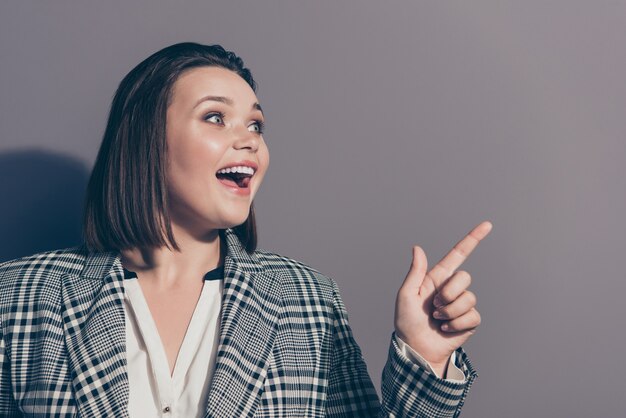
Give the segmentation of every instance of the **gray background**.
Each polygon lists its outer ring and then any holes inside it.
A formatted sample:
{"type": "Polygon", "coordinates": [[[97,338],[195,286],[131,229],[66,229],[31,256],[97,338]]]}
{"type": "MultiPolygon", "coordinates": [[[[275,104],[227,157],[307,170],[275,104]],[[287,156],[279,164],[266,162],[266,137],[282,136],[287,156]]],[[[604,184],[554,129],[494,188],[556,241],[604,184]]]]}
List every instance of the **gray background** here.
{"type": "Polygon", "coordinates": [[[378,390],[392,329],[395,295],[408,270],[414,243],[423,246],[431,266],[477,223],[490,219],[494,229],[461,268],[471,273],[483,323],[465,347],[479,374],[464,407],[463,417],[625,417],[624,309],[625,195],[626,5],[623,1],[474,1],[470,2],[200,1],[35,2],[4,1],[0,7],[0,194],[0,254],[3,259],[76,244],[81,201],[87,175],[96,157],[111,98],[120,80],[135,65],[157,49],[179,41],[219,43],[241,55],[259,83],[259,98],[266,112],[271,165],[256,200],[261,247],[304,261],[338,281],[351,321],[378,390]]]}

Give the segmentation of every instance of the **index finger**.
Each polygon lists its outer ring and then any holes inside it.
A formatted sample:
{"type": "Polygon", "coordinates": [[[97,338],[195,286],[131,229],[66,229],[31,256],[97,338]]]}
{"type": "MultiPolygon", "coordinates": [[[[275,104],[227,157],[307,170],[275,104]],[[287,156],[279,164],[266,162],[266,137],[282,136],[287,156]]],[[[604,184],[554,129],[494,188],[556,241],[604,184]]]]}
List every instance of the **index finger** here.
{"type": "Polygon", "coordinates": [[[490,221],[484,221],[478,225],[456,244],[451,251],[438,262],[428,274],[432,279],[437,289],[439,289],[440,285],[462,264],[477,246],[481,240],[485,238],[491,230],[493,226],[490,221]]]}

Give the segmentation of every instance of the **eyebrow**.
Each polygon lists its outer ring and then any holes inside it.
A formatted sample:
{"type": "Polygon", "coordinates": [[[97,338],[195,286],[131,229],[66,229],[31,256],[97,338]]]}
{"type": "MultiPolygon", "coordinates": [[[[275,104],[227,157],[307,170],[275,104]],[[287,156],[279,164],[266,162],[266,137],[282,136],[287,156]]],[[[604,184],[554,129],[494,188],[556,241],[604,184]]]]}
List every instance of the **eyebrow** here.
{"type": "MultiPolygon", "coordinates": [[[[214,96],[210,95],[202,98],[194,105],[194,108],[198,106],[201,103],[205,101],[215,101],[224,103],[230,106],[233,106],[233,100],[227,97],[221,96],[214,96]]],[[[251,109],[258,110],[263,114],[263,111],[260,104],[257,101],[257,103],[252,104],[251,109]]]]}

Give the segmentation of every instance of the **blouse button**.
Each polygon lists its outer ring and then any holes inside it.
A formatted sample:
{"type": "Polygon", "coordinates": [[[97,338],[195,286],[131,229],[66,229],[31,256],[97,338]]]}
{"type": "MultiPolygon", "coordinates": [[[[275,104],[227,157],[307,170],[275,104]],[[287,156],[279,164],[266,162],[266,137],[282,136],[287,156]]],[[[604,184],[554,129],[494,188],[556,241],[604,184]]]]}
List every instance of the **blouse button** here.
{"type": "Polygon", "coordinates": [[[167,406],[163,408],[163,412],[165,413],[169,413],[170,412],[170,408],[171,407],[167,406]]]}

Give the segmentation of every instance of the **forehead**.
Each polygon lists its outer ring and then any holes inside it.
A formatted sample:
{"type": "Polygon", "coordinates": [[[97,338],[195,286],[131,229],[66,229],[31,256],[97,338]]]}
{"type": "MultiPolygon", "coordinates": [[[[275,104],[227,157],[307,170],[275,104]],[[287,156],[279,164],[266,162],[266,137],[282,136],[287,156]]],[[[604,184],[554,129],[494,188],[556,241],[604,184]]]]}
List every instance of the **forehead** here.
{"type": "Polygon", "coordinates": [[[258,101],[255,93],[245,80],[233,71],[220,67],[197,67],[186,71],[181,74],[174,84],[172,90],[172,102],[184,103],[195,102],[199,99],[208,95],[223,96],[232,98],[235,103],[241,102],[245,106],[258,101]]]}

